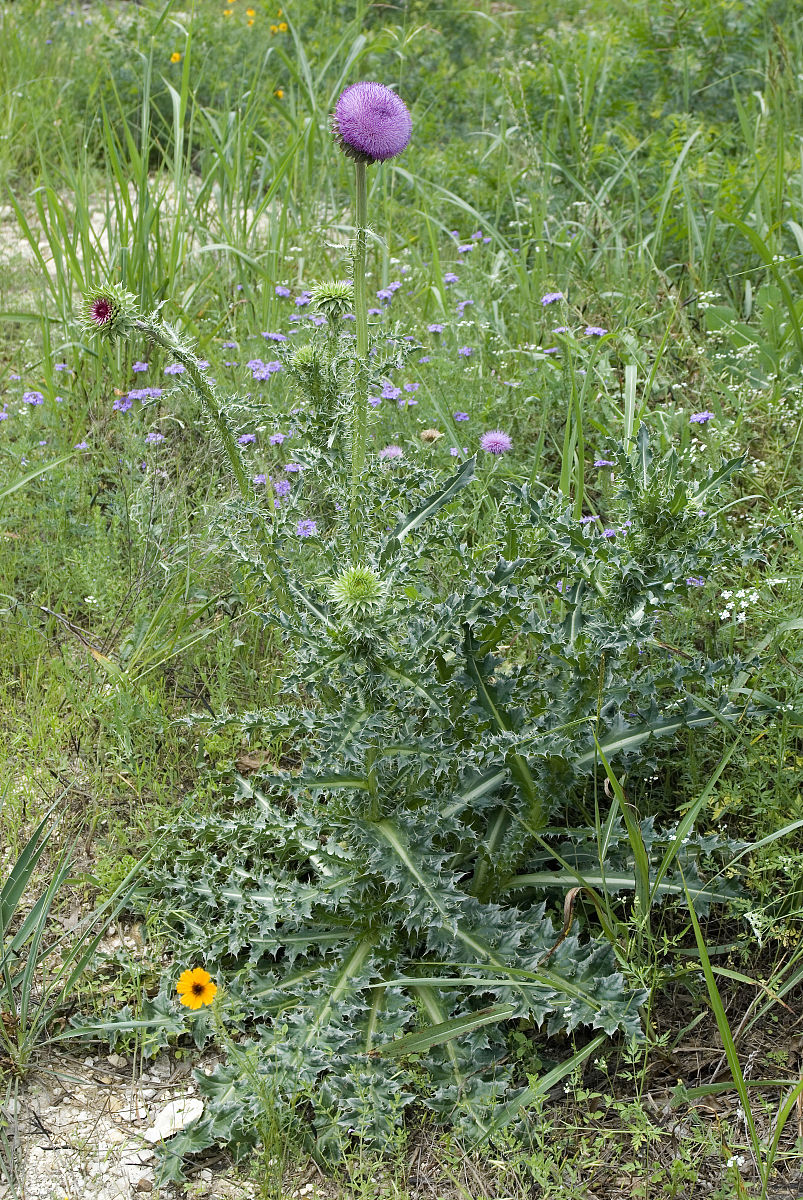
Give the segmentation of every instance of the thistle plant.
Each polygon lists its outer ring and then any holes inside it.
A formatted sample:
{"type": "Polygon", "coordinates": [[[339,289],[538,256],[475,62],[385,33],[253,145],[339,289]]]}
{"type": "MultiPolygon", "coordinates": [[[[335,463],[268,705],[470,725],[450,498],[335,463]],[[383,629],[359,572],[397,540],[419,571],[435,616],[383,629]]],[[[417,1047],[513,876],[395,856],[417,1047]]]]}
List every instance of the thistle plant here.
{"type": "Polygon", "coordinates": [[[349,516],[353,544],[358,541],[358,490],[365,463],[367,413],[368,335],[366,282],[367,198],[366,166],[395,157],[405,149],[410,140],[412,122],[408,109],[400,97],[389,88],[376,82],[360,82],[345,88],[337,102],[333,118],[333,130],[338,144],[346,156],[354,160],[356,193],[354,261],[353,271],[356,326],[356,355],[353,403],[349,516]]]}

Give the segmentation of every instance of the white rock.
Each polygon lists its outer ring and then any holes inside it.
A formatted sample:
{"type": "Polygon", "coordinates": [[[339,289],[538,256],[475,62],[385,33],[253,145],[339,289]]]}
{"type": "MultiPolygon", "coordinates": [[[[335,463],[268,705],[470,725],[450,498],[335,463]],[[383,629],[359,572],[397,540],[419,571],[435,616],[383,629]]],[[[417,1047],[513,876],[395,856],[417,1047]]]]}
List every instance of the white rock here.
{"type": "Polygon", "coordinates": [[[151,1087],[142,1089],[142,1097],[147,1100],[155,1097],[157,1093],[155,1088],[149,1088],[151,1087]]]}
{"type": "Polygon", "coordinates": [[[146,1130],[143,1136],[148,1142],[153,1143],[166,1139],[183,1129],[203,1113],[203,1102],[197,1099],[186,1098],[172,1101],[160,1111],[155,1120],[153,1126],[146,1130]]]}

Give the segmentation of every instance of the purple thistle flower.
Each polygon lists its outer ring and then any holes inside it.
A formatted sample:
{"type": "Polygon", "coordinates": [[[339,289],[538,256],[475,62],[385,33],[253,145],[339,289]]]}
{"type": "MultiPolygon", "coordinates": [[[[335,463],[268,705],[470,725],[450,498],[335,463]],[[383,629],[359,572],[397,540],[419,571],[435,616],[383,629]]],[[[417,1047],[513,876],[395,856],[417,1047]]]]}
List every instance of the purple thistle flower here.
{"type": "Polygon", "coordinates": [[[126,412],[132,408],[133,402],[130,395],[126,395],[115,400],[113,407],[113,411],[126,412]]]}
{"type": "Polygon", "coordinates": [[[289,297],[291,293],[290,289],[283,285],[276,285],[274,289],[274,293],[278,296],[284,298],[289,297]]]}
{"type": "Polygon", "coordinates": [[[239,445],[244,446],[256,442],[256,433],[247,433],[238,437],[237,441],[239,445]]]}
{"type": "Polygon", "coordinates": [[[385,460],[400,459],[403,455],[403,451],[401,447],[392,443],[379,451],[379,458],[385,460]]]}
{"type": "Polygon", "coordinates": [[[468,346],[463,346],[458,349],[458,356],[469,357],[473,354],[473,349],[468,346]]]}
{"type": "Polygon", "coordinates": [[[317,531],[317,525],[315,521],[310,519],[306,519],[298,522],[296,530],[298,537],[306,537],[313,536],[317,531]]]}
{"type": "Polygon", "coordinates": [[[483,450],[489,453],[498,455],[506,452],[512,449],[512,439],[504,432],[500,430],[495,430],[484,433],[480,440],[480,445],[483,450]]]}
{"type": "Polygon", "coordinates": [[[443,332],[445,327],[442,323],[432,323],[427,326],[428,332],[439,334],[443,332]]]}
{"type": "Polygon", "coordinates": [[[270,436],[269,441],[271,445],[281,445],[286,439],[286,435],[280,432],[276,432],[270,436]]]}
{"type": "Polygon", "coordinates": [[[336,142],[347,156],[366,163],[387,160],[401,153],[409,143],[412,129],[411,116],[403,100],[389,88],[376,82],[359,82],[344,89],[337,101],[332,123],[336,142]]]}
{"type": "Polygon", "coordinates": [[[587,336],[596,336],[600,337],[607,334],[608,330],[602,327],[588,325],[584,331],[587,336]]]}
{"type": "Polygon", "coordinates": [[[169,375],[179,375],[185,373],[185,367],[179,363],[173,363],[164,368],[164,374],[169,375]]]}
{"type": "Polygon", "coordinates": [[[143,361],[138,361],[133,363],[131,369],[133,373],[137,373],[146,372],[149,368],[148,363],[143,361]]]}
{"type": "Polygon", "coordinates": [[[89,318],[91,322],[99,328],[106,326],[113,320],[116,312],[115,306],[110,298],[103,296],[99,296],[94,299],[90,305],[89,310],[89,318]]]}
{"type": "Polygon", "coordinates": [[[548,292],[541,299],[542,306],[548,306],[564,298],[562,292],[548,292]]]}
{"type": "Polygon", "coordinates": [[[164,440],[164,436],[162,433],[155,431],[151,431],[146,436],[144,441],[148,444],[156,444],[160,443],[164,440]]]}
{"type": "Polygon", "coordinates": [[[703,412],[692,414],[690,417],[690,423],[704,424],[715,417],[715,413],[708,411],[703,411],[703,412]]]}
{"type": "Polygon", "coordinates": [[[469,420],[469,414],[460,411],[453,413],[453,417],[455,421],[460,421],[460,422],[469,420]]]}

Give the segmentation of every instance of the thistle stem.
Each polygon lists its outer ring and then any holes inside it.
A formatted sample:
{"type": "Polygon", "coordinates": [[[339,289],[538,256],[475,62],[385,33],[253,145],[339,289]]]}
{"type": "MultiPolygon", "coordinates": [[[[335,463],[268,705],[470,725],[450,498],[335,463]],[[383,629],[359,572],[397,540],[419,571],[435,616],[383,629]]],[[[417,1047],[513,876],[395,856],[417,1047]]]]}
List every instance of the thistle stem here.
{"type": "Polygon", "coordinates": [[[356,351],[352,429],[351,479],[349,511],[352,543],[356,545],[358,538],[358,501],[360,480],[364,470],[367,421],[368,330],[365,270],[366,266],[367,206],[367,182],[366,163],[358,160],[355,164],[356,178],[356,228],[353,279],[356,326],[356,351]]]}

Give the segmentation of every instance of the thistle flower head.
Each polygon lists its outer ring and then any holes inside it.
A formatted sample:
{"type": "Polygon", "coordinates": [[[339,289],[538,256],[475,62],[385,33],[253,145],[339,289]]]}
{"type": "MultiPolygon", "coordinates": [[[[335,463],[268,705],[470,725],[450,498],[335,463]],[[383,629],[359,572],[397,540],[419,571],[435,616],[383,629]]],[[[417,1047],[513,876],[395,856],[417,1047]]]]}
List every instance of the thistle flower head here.
{"type": "Polygon", "coordinates": [[[425,444],[433,444],[443,437],[443,432],[433,428],[428,428],[421,431],[419,435],[421,441],[425,444]]]}
{"type": "Polygon", "coordinates": [[[113,338],[128,332],[131,328],[134,320],[140,315],[135,297],[119,285],[106,284],[90,289],[84,296],[80,319],[85,332],[92,334],[98,333],[109,338],[113,338]]]}
{"type": "Polygon", "coordinates": [[[371,568],[363,566],[353,566],[342,571],[330,585],[329,594],[332,603],[343,615],[352,619],[375,615],[383,608],[388,590],[387,585],[371,568]]]}
{"type": "Polygon", "coordinates": [[[314,286],[311,292],[311,304],[313,308],[336,321],[352,308],[354,303],[354,293],[353,284],[349,281],[332,280],[319,283],[314,286]]]}
{"type": "Polygon", "coordinates": [[[409,143],[412,127],[411,116],[405,104],[397,94],[384,85],[374,82],[359,82],[346,88],[338,98],[333,119],[333,130],[337,143],[347,156],[366,163],[386,160],[400,154],[409,143]]]}
{"type": "Polygon", "coordinates": [[[480,445],[483,450],[489,453],[498,455],[512,450],[512,440],[508,434],[500,430],[493,430],[483,434],[480,440],[480,445]]]}

